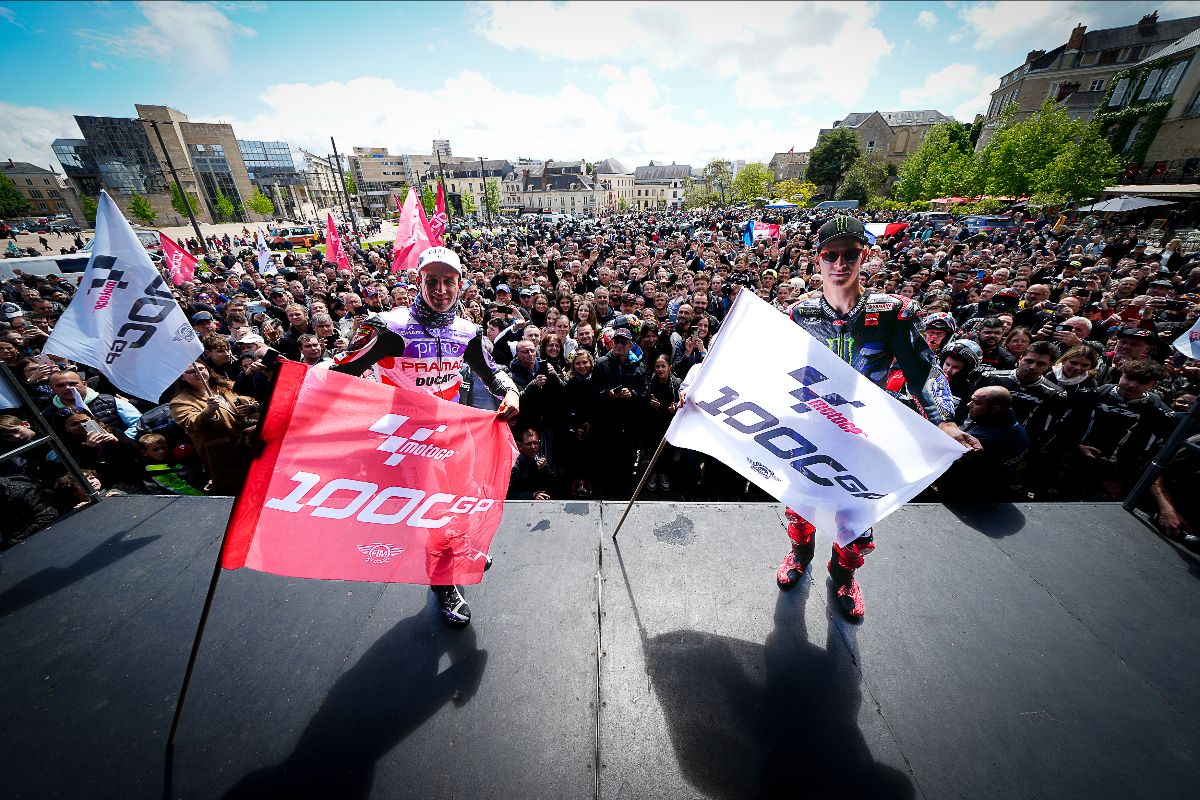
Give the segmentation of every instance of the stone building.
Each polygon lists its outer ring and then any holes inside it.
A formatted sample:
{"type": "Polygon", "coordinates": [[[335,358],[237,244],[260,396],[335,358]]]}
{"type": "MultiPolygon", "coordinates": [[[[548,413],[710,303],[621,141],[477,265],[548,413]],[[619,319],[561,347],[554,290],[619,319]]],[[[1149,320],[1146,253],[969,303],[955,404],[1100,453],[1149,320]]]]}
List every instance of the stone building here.
{"type": "Polygon", "coordinates": [[[791,151],[774,154],[768,164],[772,177],[775,182],[791,179],[803,179],[807,166],[809,155],[808,151],[798,153],[791,151]]]}
{"type": "Polygon", "coordinates": [[[10,158],[5,162],[0,162],[0,173],[12,180],[18,191],[30,204],[30,215],[37,217],[53,216],[61,214],[68,214],[78,227],[88,227],[88,223],[82,211],[78,191],[56,172],[27,162],[15,162],[10,158]]]}
{"type": "Polygon", "coordinates": [[[929,129],[936,125],[955,121],[935,109],[919,110],[857,112],[849,114],[845,119],[834,122],[832,128],[820,130],[821,135],[838,128],[845,128],[853,131],[863,153],[869,155],[875,154],[898,168],[906,158],[917,150],[929,129]]]}
{"type": "Polygon", "coordinates": [[[648,165],[636,167],[634,173],[632,208],[638,210],[677,208],[682,207],[686,182],[692,175],[691,165],[673,163],[669,165],[655,164],[652,160],[648,165]]]}

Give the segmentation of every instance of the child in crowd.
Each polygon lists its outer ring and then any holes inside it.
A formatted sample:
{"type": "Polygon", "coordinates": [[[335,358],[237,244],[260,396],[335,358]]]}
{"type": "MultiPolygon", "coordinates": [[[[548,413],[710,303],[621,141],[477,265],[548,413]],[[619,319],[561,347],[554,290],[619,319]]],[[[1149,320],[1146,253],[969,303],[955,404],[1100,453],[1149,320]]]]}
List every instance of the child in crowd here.
{"type": "Polygon", "coordinates": [[[150,433],[139,437],[138,442],[140,461],[144,470],[143,484],[148,491],[155,494],[173,494],[202,496],[203,492],[189,481],[192,477],[191,471],[181,463],[174,463],[167,440],[162,434],[150,433]]]}

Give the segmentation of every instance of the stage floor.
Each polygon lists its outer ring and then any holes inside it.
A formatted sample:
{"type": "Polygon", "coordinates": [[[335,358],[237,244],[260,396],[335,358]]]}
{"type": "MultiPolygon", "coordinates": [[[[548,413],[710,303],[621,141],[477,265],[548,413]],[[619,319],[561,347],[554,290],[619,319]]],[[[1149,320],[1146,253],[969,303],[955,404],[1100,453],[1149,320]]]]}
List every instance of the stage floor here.
{"type": "MultiPolygon", "coordinates": [[[[171,795],[183,798],[738,798],[742,797],[1001,798],[1190,798],[1200,795],[1200,559],[1159,538],[1116,505],[908,506],[876,528],[878,547],[860,574],[869,609],[865,624],[849,625],[831,606],[823,566],[830,544],[822,537],[815,580],[785,594],[774,585],[774,570],[787,545],[779,506],[644,503],[633,510],[617,545],[610,538],[621,504],[510,502],[484,583],[466,590],[476,621],[463,633],[444,628],[424,587],[293,580],[243,570],[222,575],[177,743],[171,795]]],[[[8,798],[162,798],[163,745],[230,500],[124,497],[107,500],[0,555],[0,702],[7,735],[0,740],[0,784],[8,798]]]]}

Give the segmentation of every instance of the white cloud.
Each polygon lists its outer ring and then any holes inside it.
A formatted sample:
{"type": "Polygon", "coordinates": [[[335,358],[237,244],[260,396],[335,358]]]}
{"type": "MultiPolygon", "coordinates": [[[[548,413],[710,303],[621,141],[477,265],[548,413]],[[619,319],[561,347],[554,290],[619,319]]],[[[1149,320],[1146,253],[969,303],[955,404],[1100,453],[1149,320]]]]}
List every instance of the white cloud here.
{"type": "Polygon", "coordinates": [[[795,112],[772,115],[768,118],[744,117],[726,124],[673,105],[645,68],[636,66],[625,69],[612,66],[602,70],[605,86],[600,93],[590,93],[569,82],[545,95],[534,95],[500,88],[479,72],[463,70],[436,87],[400,85],[390,78],[363,77],[344,82],[276,84],[261,94],[262,111],[247,119],[231,119],[221,114],[190,114],[195,121],[225,120],[233,125],[239,137],[283,140],[321,155],[328,152],[330,134],[344,151],[356,146],[385,146],[398,153],[429,152],[430,142],[440,132],[449,132],[455,152],[494,158],[525,156],[562,159],[615,157],[630,167],[653,160],[701,165],[717,154],[733,159],[768,160],[772,153],[794,146],[802,149],[815,140],[819,122],[795,112]],[[336,107],[337,114],[312,112],[336,107]]]}
{"type": "Polygon", "coordinates": [[[869,3],[804,2],[787,5],[771,3],[741,3],[734,14],[723,4],[565,2],[558,4],[511,2],[473,6],[475,31],[502,48],[528,50],[549,60],[641,63],[660,70],[691,70],[714,78],[735,79],[737,103],[748,108],[773,110],[821,100],[852,105],[866,92],[882,58],[892,50],[892,45],[874,22],[878,7],[869,3]]]}
{"type": "Polygon", "coordinates": [[[938,17],[931,10],[925,9],[918,14],[915,20],[916,25],[928,31],[933,29],[938,25],[939,21],[938,17]]]}
{"type": "Polygon", "coordinates": [[[900,104],[907,108],[936,108],[964,122],[971,122],[977,112],[983,112],[990,101],[990,92],[998,85],[999,76],[982,74],[978,67],[972,64],[954,63],[928,75],[921,85],[903,90],[899,95],[900,104]]]}
{"type": "Polygon", "coordinates": [[[230,51],[235,37],[249,38],[257,35],[253,29],[233,21],[214,5],[205,3],[163,2],[141,2],[137,7],[148,23],[117,31],[101,30],[79,30],[75,32],[85,52],[99,54],[107,58],[151,60],[167,64],[176,64],[183,69],[198,69],[210,73],[225,73],[231,69],[230,51]]]}
{"type": "Polygon", "coordinates": [[[11,8],[0,6],[0,19],[3,19],[8,22],[13,24],[17,24],[16,19],[16,13],[11,8]]]}
{"type": "Polygon", "coordinates": [[[24,161],[61,171],[51,148],[52,141],[57,138],[80,138],[81,134],[71,112],[55,109],[15,105],[0,101],[0,142],[4,143],[0,153],[0,158],[24,161]]]}
{"type": "Polygon", "coordinates": [[[1200,4],[1186,0],[1167,0],[1163,2],[1101,3],[1078,0],[1067,2],[1060,0],[999,0],[998,2],[961,4],[957,17],[969,27],[965,40],[973,39],[976,49],[998,46],[1009,46],[1025,49],[1049,49],[1065,43],[1076,24],[1084,24],[1091,30],[1135,24],[1142,15],[1158,10],[1160,20],[1180,18],[1200,14],[1200,4]]]}

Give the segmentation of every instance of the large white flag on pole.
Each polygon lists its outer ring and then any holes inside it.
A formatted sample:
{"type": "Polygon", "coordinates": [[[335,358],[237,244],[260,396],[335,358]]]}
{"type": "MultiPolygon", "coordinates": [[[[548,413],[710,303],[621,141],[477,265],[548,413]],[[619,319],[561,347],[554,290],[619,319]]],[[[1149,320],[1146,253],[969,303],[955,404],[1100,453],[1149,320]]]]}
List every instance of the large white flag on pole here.
{"type": "Polygon", "coordinates": [[[934,482],[967,449],[853,369],[809,333],[750,292],[741,291],[705,361],[690,376],[686,403],[675,417],[666,435],[671,444],[711,455],[787,505],[844,546],[934,482]]]}
{"type": "Polygon", "coordinates": [[[260,275],[272,275],[278,273],[265,237],[260,226],[257,231],[257,264],[260,275]]]}
{"type": "Polygon", "coordinates": [[[43,348],[45,352],[70,358],[98,369],[120,390],[154,402],[203,351],[191,324],[173,297],[170,284],[165,282],[114,201],[102,190],[97,207],[95,240],[89,262],[78,289],[43,348]]]}

